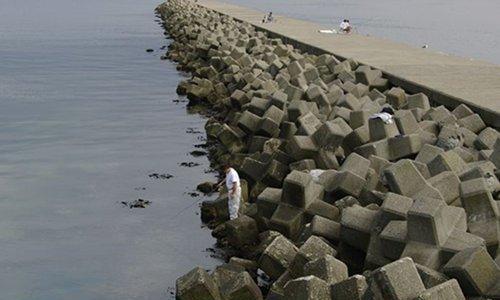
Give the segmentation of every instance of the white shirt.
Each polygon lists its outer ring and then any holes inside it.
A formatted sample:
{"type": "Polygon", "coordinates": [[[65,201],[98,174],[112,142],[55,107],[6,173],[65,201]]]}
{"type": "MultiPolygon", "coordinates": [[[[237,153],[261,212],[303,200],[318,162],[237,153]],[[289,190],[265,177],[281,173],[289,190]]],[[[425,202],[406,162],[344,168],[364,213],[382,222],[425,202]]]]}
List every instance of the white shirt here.
{"type": "Polygon", "coordinates": [[[370,119],[374,119],[378,118],[382,119],[385,124],[392,124],[393,122],[393,117],[392,115],[388,113],[383,112],[381,113],[377,113],[370,116],[370,119]]]}
{"type": "Polygon", "coordinates": [[[226,175],[226,186],[228,191],[231,191],[235,183],[238,188],[240,185],[240,179],[238,173],[232,168],[230,168],[226,175]]]}
{"type": "Polygon", "coordinates": [[[350,26],[351,25],[347,22],[342,22],[340,25],[340,29],[343,30],[345,30],[349,28],[350,26]]]}

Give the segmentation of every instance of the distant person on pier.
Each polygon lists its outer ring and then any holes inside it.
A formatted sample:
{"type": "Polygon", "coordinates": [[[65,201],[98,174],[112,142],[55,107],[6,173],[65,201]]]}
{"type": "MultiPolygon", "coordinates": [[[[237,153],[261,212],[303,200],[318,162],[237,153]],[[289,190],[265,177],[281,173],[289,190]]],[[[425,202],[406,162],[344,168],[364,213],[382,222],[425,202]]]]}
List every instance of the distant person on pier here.
{"type": "Polygon", "coordinates": [[[224,167],[225,175],[226,173],[225,182],[228,193],[228,204],[229,216],[230,220],[238,218],[239,211],[241,198],[241,190],[240,179],[238,174],[236,170],[232,168],[228,163],[224,167]]]}
{"type": "Polygon", "coordinates": [[[263,17],[262,23],[269,23],[274,21],[273,13],[271,12],[268,13],[268,14],[263,17]]]}
{"type": "Polygon", "coordinates": [[[352,27],[348,19],[345,19],[341,22],[340,27],[340,31],[343,33],[347,34],[351,33],[352,29],[352,27]]]}

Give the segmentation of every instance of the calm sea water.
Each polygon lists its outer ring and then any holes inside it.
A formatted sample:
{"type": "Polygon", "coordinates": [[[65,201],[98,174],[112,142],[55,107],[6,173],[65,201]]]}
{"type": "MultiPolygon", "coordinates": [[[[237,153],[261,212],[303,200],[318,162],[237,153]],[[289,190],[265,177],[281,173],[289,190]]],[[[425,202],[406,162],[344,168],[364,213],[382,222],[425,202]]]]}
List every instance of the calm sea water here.
{"type": "MultiPolygon", "coordinates": [[[[145,53],[146,48],[158,49],[167,43],[154,19],[153,9],[159,2],[150,0],[24,0],[0,0],[0,271],[0,299],[51,299],[171,299],[167,290],[177,277],[198,264],[211,269],[217,262],[203,250],[214,243],[208,231],[200,227],[197,202],[204,198],[192,198],[186,194],[198,183],[214,177],[202,171],[209,166],[207,160],[187,155],[203,134],[186,134],[189,128],[202,130],[204,119],[195,114],[187,114],[184,103],[176,104],[175,87],[182,77],[171,62],[159,61],[159,52],[145,53]],[[127,209],[119,202],[138,198],[154,201],[150,207],[143,209],[127,209]],[[158,180],[147,177],[153,172],[174,174],[174,179],[158,180]],[[201,163],[200,167],[186,168],[178,165],[186,160],[201,163]]],[[[433,49],[500,62],[498,13],[500,2],[493,0],[463,1],[369,1],[232,0],[233,2],[334,26],[344,17],[350,18],[360,32],[386,37],[416,45],[427,43],[433,49]]]]}
{"type": "Polygon", "coordinates": [[[494,0],[389,0],[284,0],[223,0],[231,3],[251,7],[265,12],[270,11],[279,14],[323,24],[327,28],[337,28],[343,18],[348,18],[355,27],[359,33],[382,37],[420,47],[427,44],[430,50],[454,54],[461,56],[489,61],[500,65],[500,19],[498,15],[500,11],[500,1],[494,0]]]}
{"type": "Polygon", "coordinates": [[[185,103],[175,104],[175,88],[182,77],[171,62],[159,61],[160,52],[146,53],[145,48],[158,49],[167,43],[152,13],[158,1],[116,0],[28,0],[24,1],[0,0],[0,300],[99,299],[169,299],[168,287],[173,285],[176,278],[197,264],[209,268],[217,263],[204,250],[214,244],[209,231],[200,228],[197,202],[204,198],[193,198],[186,194],[199,182],[213,178],[213,174],[206,174],[202,171],[209,166],[206,158],[194,158],[188,155],[203,134],[186,134],[189,128],[202,130],[205,120],[198,116],[186,114],[185,103]],[[151,207],[142,209],[126,209],[120,202],[139,198],[152,201],[151,207]],[[175,178],[167,180],[151,179],[148,173],[171,173],[175,178]],[[201,163],[199,167],[187,168],[178,165],[186,160],[201,163]]]}

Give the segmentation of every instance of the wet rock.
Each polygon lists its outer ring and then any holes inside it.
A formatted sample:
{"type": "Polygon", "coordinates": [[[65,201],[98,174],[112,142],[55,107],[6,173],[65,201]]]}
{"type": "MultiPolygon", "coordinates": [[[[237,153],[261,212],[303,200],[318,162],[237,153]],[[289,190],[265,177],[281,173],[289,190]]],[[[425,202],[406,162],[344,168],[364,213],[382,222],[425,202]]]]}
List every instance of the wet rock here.
{"type": "Polygon", "coordinates": [[[197,190],[205,194],[207,194],[212,193],[215,189],[217,185],[216,183],[210,182],[207,181],[207,182],[200,183],[197,187],[197,190]]]}
{"type": "Polygon", "coordinates": [[[133,201],[127,202],[129,201],[122,201],[121,203],[125,206],[131,208],[129,209],[136,208],[145,208],[151,204],[151,201],[142,199],[139,198],[139,199],[133,201]]]}
{"type": "Polygon", "coordinates": [[[191,151],[190,154],[191,155],[195,157],[206,156],[207,154],[207,152],[199,150],[193,150],[195,151],[191,151]]]}
{"type": "Polygon", "coordinates": [[[178,165],[185,167],[193,167],[201,165],[199,164],[201,163],[191,162],[182,162],[178,165]]]}
{"type": "Polygon", "coordinates": [[[166,173],[158,174],[160,173],[152,173],[147,176],[150,178],[158,179],[162,179],[164,180],[173,178],[174,176],[170,174],[166,173]]]}

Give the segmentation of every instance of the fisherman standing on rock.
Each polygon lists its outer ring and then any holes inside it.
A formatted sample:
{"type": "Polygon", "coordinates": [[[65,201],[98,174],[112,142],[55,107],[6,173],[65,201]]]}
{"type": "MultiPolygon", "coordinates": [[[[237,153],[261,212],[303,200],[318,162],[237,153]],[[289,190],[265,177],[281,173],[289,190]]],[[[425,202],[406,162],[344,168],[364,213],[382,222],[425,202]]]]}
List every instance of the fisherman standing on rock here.
{"type": "Polygon", "coordinates": [[[238,218],[238,214],[240,205],[241,197],[241,190],[240,179],[238,174],[236,170],[232,168],[229,164],[225,164],[224,169],[226,176],[225,181],[228,193],[228,204],[229,216],[230,220],[238,218]]]}

